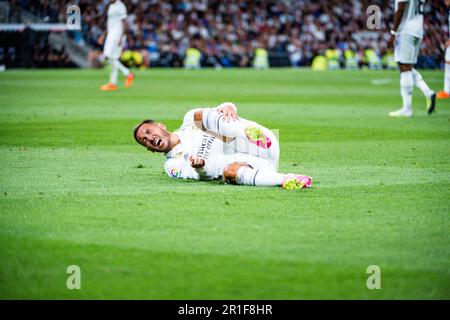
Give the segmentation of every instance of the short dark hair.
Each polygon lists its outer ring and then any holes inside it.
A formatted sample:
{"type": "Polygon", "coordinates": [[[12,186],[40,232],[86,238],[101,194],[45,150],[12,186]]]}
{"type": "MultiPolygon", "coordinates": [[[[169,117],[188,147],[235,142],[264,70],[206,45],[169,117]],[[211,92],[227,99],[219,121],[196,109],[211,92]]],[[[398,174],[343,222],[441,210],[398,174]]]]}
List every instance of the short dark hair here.
{"type": "Polygon", "coordinates": [[[134,128],[134,132],[133,134],[136,141],[140,144],[141,144],[139,140],[137,138],[137,133],[140,127],[144,124],[151,124],[155,123],[155,121],[150,119],[147,119],[142,121],[134,128]]]}

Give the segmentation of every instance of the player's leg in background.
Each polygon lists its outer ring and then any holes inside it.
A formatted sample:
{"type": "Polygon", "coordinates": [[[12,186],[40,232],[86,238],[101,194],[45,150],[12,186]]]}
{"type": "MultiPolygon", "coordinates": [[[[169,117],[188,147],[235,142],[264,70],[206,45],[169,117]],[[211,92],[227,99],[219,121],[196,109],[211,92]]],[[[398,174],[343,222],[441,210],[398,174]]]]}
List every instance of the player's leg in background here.
{"type": "MultiPolygon", "coordinates": [[[[402,107],[398,113],[407,116],[412,116],[412,96],[413,92],[414,80],[412,70],[413,65],[409,64],[405,64],[399,63],[400,75],[400,91],[402,99],[402,107]]],[[[392,113],[389,115],[393,115],[392,113]]]]}
{"type": "Polygon", "coordinates": [[[122,64],[119,60],[120,59],[114,59],[114,63],[116,68],[126,77],[130,74],[130,70],[122,64]]]}
{"type": "Polygon", "coordinates": [[[112,84],[117,85],[118,72],[118,68],[116,62],[115,64],[116,59],[114,58],[108,58],[108,62],[110,66],[110,75],[109,82],[112,84]]]}
{"type": "Polygon", "coordinates": [[[390,113],[390,116],[401,116],[408,117],[412,115],[412,94],[413,86],[416,85],[424,94],[427,100],[427,113],[430,114],[434,111],[435,107],[436,95],[428,86],[423,79],[420,73],[416,70],[413,67],[417,60],[422,40],[423,39],[406,34],[400,34],[395,48],[396,61],[398,61],[401,74],[400,79],[401,97],[402,95],[403,105],[401,109],[390,113]]]}
{"type": "Polygon", "coordinates": [[[446,99],[450,98],[450,39],[447,43],[448,46],[446,47],[445,54],[444,75],[444,90],[439,92],[436,96],[440,99],[446,99]]]}
{"type": "Polygon", "coordinates": [[[450,47],[445,50],[449,52],[449,58],[445,63],[445,69],[444,82],[445,80],[444,86],[444,90],[446,94],[450,96],[450,47]]]}
{"type": "Polygon", "coordinates": [[[119,55],[117,55],[117,49],[115,43],[115,38],[108,34],[105,41],[104,45],[103,56],[107,61],[110,67],[109,82],[106,84],[101,86],[99,90],[106,91],[112,91],[118,89],[117,84],[117,69],[113,62],[114,58],[119,55]]]}
{"type": "Polygon", "coordinates": [[[109,82],[106,84],[101,86],[100,89],[100,90],[105,91],[111,91],[116,90],[118,89],[117,82],[117,77],[118,73],[117,72],[117,68],[114,63],[114,59],[107,57],[107,61],[110,67],[109,82]]]}
{"type": "Polygon", "coordinates": [[[114,57],[109,57],[108,62],[110,66],[110,73],[109,82],[108,84],[101,87],[102,90],[114,90],[118,88],[117,86],[118,76],[118,71],[120,71],[126,78],[125,86],[126,88],[130,87],[133,82],[134,78],[134,75],[120,62],[118,58],[114,57]]]}
{"type": "Polygon", "coordinates": [[[434,93],[434,91],[429,88],[429,87],[424,80],[422,76],[417,70],[413,68],[411,71],[412,71],[413,75],[414,85],[420,89],[425,96],[427,98],[431,98],[431,97],[434,93]]]}
{"type": "Polygon", "coordinates": [[[122,46],[119,44],[123,43],[124,39],[121,41],[117,38],[113,36],[107,36],[105,43],[104,50],[104,56],[107,57],[108,63],[110,66],[110,80],[108,84],[101,87],[101,90],[105,90],[105,91],[118,89],[117,85],[118,77],[118,70],[126,77],[125,86],[127,88],[131,86],[133,82],[134,78],[134,74],[130,72],[130,70],[122,64],[119,60],[122,50],[122,46]]]}
{"type": "Polygon", "coordinates": [[[123,75],[126,79],[124,84],[125,88],[129,88],[133,83],[134,79],[134,74],[125,66],[121,63],[119,59],[115,59],[114,62],[116,69],[118,69],[123,75]]]}
{"type": "Polygon", "coordinates": [[[426,98],[427,103],[426,104],[427,112],[429,115],[435,110],[436,102],[436,93],[432,90],[431,90],[423,79],[422,75],[415,69],[413,67],[412,71],[413,75],[414,85],[420,89],[425,96],[426,98]]]}
{"type": "MultiPolygon", "coordinates": [[[[424,80],[422,76],[416,69],[412,68],[412,70],[414,85],[420,89],[426,98],[426,104],[427,114],[429,115],[435,110],[436,104],[436,94],[433,90],[432,91],[424,80]]],[[[413,54],[414,54],[412,60],[414,64],[416,63],[422,41],[422,39],[415,37],[410,37],[412,43],[411,47],[414,48],[413,54]]]]}
{"type": "Polygon", "coordinates": [[[396,39],[394,56],[395,54],[395,59],[398,63],[400,71],[400,91],[402,99],[402,108],[398,110],[389,113],[390,116],[397,117],[408,117],[412,115],[412,96],[414,83],[414,79],[412,70],[413,66],[412,61],[413,60],[412,45],[409,35],[399,34],[396,39]]]}

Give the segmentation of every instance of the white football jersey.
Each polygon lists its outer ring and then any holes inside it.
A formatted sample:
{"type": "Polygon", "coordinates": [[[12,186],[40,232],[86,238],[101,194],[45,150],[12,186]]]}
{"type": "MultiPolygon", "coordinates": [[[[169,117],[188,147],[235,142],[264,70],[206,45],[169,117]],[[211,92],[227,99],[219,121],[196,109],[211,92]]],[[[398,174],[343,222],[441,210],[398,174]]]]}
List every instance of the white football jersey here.
{"type": "Polygon", "coordinates": [[[201,180],[209,180],[219,178],[222,174],[225,167],[229,164],[235,162],[244,162],[255,168],[265,167],[271,170],[275,170],[279,159],[279,145],[278,140],[270,130],[252,121],[241,118],[238,120],[253,126],[257,126],[262,129],[271,141],[271,146],[267,149],[261,148],[254,144],[249,143],[248,139],[236,138],[230,141],[226,142],[219,137],[206,133],[196,126],[194,122],[194,113],[198,110],[203,109],[195,109],[186,113],[181,126],[178,130],[174,132],[180,139],[180,143],[175,146],[172,150],[165,154],[166,160],[164,165],[166,173],[171,177],[178,178],[201,180]],[[200,169],[192,168],[189,156],[205,159],[205,166],[200,169]]]}
{"type": "Polygon", "coordinates": [[[115,1],[117,2],[111,4],[108,9],[107,16],[107,30],[108,36],[113,37],[119,37],[123,34],[123,29],[122,20],[127,17],[127,13],[126,6],[119,0],[115,1]]]}
{"type": "Polygon", "coordinates": [[[408,34],[412,35],[416,37],[422,38],[424,33],[423,26],[423,17],[425,4],[425,0],[395,0],[395,11],[397,11],[400,2],[407,2],[405,10],[399,26],[397,30],[398,33],[408,34]]]}
{"type": "Polygon", "coordinates": [[[174,147],[171,151],[165,154],[166,160],[164,167],[168,175],[175,178],[179,178],[201,180],[209,180],[217,178],[222,174],[221,168],[218,168],[218,161],[224,153],[224,142],[218,138],[204,132],[194,124],[194,112],[201,109],[195,109],[188,112],[184,117],[182,126],[178,130],[174,132],[180,139],[180,143],[174,147]],[[197,157],[204,159],[206,164],[204,168],[198,169],[191,167],[189,156],[197,157]]]}

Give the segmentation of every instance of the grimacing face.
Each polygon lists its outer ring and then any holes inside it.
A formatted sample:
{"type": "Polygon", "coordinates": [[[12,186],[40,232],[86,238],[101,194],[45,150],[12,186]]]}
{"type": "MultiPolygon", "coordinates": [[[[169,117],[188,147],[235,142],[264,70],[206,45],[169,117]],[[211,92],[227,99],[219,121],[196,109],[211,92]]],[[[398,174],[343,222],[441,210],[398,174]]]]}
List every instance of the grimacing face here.
{"type": "Polygon", "coordinates": [[[140,144],[147,148],[149,150],[153,152],[168,152],[170,147],[170,134],[163,123],[146,123],[140,126],[136,134],[136,137],[140,144]]]}

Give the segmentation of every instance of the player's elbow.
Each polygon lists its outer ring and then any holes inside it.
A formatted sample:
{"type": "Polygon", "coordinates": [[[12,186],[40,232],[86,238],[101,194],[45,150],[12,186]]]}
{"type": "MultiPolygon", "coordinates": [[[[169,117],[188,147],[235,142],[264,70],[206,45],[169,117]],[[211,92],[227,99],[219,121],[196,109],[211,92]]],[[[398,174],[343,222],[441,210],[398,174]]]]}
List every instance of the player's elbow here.
{"type": "Polygon", "coordinates": [[[194,120],[194,125],[200,129],[204,131],[205,129],[203,125],[203,109],[199,109],[195,111],[193,116],[194,120]]]}

